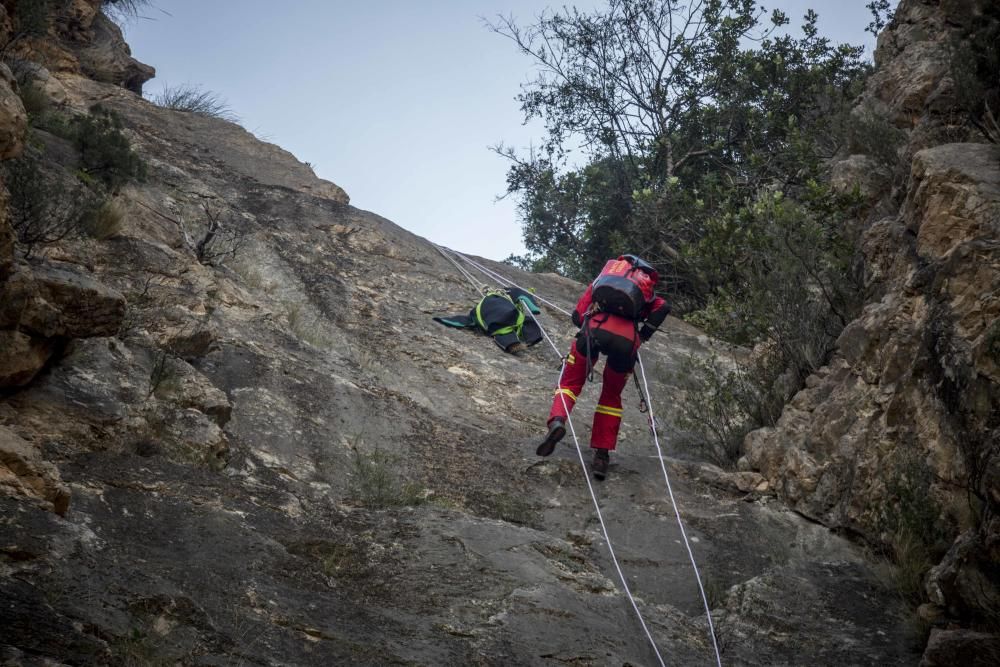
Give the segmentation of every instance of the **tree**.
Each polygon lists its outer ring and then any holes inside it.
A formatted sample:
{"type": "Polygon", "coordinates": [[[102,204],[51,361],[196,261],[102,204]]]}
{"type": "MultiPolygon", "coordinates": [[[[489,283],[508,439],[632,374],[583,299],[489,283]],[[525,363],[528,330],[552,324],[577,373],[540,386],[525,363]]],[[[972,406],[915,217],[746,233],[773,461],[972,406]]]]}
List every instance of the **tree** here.
{"type": "Polygon", "coordinates": [[[752,0],[610,0],[606,8],[589,14],[572,8],[541,16],[538,23],[523,29],[508,18],[489,25],[492,30],[510,39],[540,70],[518,97],[526,119],[542,118],[547,132],[542,149],[524,159],[509,147],[496,149],[513,161],[508,177],[508,193],[520,197],[528,256],[521,263],[558,267],[581,279],[576,269],[592,266],[607,255],[626,249],[644,254],[666,268],[665,275],[673,277],[671,287],[695,308],[702,307],[723,276],[708,275],[686,248],[702,240],[713,218],[754,198],[763,187],[793,195],[815,179],[823,162],[840,148],[847,109],[868,72],[858,47],[834,46],[818,35],[815,12],[806,13],[800,39],[777,32],[789,22],[782,12],[767,14],[752,0]],[[569,205],[565,200],[567,187],[579,182],[597,183],[586,174],[596,166],[603,176],[603,204],[569,205]],[[584,167],[566,169],[572,151],[584,158],[584,167]],[[595,253],[571,267],[580,252],[595,253]],[[573,212],[576,218],[560,218],[555,212],[573,212]],[[605,215],[590,216],[595,208],[605,215]]]}
{"type": "Polygon", "coordinates": [[[9,193],[8,212],[10,222],[25,257],[30,257],[36,247],[51,244],[80,234],[90,202],[83,188],[77,186],[57,169],[46,170],[42,154],[30,145],[21,156],[4,162],[0,167],[5,185],[9,193]]]}
{"type": "MultiPolygon", "coordinates": [[[[539,71],[518,97],[526,119],[542,118],[547,132],[542,147],[525,157],[505,146],[495,149],[511,161],[507,191],[518,198],[528,256],[513,259],[527,268],[557,269],[579,280],[590,280],[605,258],[632,251],[657,264],[673,308],[720,338],[764,350],[756,367],[739,369],[741,424],[749,428],[774,420],[781,402],[814,370],[825,362],[840,331],[858,312],[860,283],[855,219],[860,205],[855,196],[835,193],[823,184],[829,159],[846,152],[856,123],[850,112],[869,72],[860,47],[832,44],[818,33],[816,12],[806,12],[797,37],[787,33],[788,18],[780,12],[767,13],[753,0],[609,0],[607,6],[591,13],[568,9],[542,15],[536,24],[524,28],[505,18],[489,26],[532,60],[539,71]]],[[[894,159],[891,145],[875,159],[894,159]]]]}

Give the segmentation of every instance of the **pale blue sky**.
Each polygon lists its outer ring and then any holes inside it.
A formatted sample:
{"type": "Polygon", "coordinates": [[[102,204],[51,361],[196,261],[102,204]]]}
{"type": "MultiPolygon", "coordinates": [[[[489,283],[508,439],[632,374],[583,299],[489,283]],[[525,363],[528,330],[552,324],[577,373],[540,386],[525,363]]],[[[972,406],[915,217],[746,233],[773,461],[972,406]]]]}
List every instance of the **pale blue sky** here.
{"type": "MultiPolygon", "coordinates": [[[[524,251],[513,200],[494,201],[505,190],[507,162],[487,149],[500,142],[524,148],[543,135],[540,126],[524,127],[515,97],[531,73],[531,63],[516,52],[511,42],[485,29],[479,17],[513,14],[523,25],[548,6],[568,4],[588,9],[605,3],[601,0],[550,3],[540,0],[374,0],[359,2],[321,0],[153,0],[154,6],[125,28],[135,57],[157,68],[157,78],[146,84],[147,95],[157,93],[164,85],[195,84],[224,97],[247,129],[313,164],[318,174],[344,188],[356,207],[373,211],[430,240],[469,253],[496,259],[524,251]]],[[[863,31],[870,19],[865,0],[772,0],[764,5],[784,9],[795,22],[811,6],[819,12],[821,31],[832,39],[874,46],[871,36],[863,31]]]]}

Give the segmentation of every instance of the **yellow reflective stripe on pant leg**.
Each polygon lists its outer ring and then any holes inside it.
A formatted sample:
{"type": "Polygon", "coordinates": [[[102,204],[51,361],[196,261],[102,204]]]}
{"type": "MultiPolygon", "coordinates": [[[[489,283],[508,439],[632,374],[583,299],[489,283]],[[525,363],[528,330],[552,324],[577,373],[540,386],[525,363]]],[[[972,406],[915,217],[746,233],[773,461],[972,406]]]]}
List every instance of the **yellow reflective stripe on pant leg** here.
{"type": "Polygon", "coordinates": [[[623,408],[616,408],[598,404],[595,409],[595,412],[608,415],[613,416],[620,418],[623,416],[623,408]]]}
{"type": "Polygon", "coordinates": [[[561,388],[555,391],[555,395],[564,394],[576,401],[578,400],[577,396],[574,392],[569,389],[565,388],[561,388]]]}
{"type": "Polygon", "coordinates": [[[567,358],[567,363],[572,365],[573,363],[574,365],[576,360],[574,355],[573,354],[569,354],[567,358]]]}

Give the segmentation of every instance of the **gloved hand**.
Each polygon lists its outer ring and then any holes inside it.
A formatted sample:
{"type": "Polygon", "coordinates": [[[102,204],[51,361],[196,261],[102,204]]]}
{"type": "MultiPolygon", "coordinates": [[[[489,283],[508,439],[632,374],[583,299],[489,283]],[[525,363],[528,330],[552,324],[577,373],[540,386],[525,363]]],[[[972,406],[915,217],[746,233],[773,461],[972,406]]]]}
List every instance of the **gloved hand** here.
{"type": "Polygon", "coordinates": [[[639,331],[639,336],[642,342],[648,341],[651,336],[656,332],[657,328],[652,326],[648,324],[643,324],[639,331]]]}

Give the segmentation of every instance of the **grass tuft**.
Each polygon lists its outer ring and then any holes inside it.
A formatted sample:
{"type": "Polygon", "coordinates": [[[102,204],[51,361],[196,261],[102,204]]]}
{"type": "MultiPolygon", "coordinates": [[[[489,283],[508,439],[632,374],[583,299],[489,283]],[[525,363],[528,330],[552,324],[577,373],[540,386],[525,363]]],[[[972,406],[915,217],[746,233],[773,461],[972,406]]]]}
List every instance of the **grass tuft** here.
{"type": "Polygon", "coordinates": [[[126,216],[126,209],[119,201],[109,198],[94,208],[84,221],[84,229],[88,235],[97,240],[106,240],[119,234],[123,227],[126,216]]]}
{"type": "Polygon", "coordinates": [[[185,84],[174,86],[165,86],[161,92],[153,97],[152,101],[159,106],[179,111],[235,122],[239,120],[226,101],[214,92],[201,89],[199,86],[185,84]]]}

